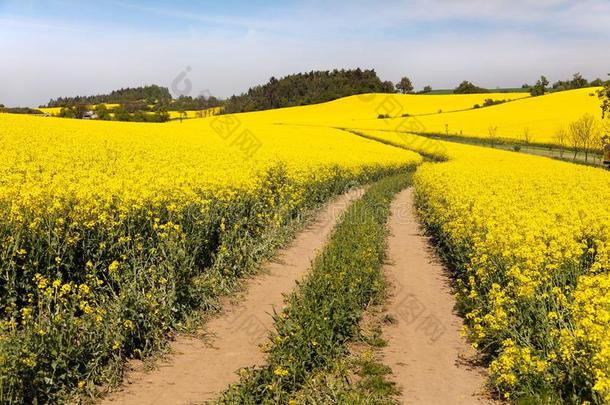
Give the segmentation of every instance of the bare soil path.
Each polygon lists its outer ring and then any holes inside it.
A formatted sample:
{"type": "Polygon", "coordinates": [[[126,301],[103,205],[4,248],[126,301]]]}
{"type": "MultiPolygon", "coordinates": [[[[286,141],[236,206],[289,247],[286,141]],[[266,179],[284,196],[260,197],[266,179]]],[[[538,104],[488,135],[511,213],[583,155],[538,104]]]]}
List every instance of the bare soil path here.
{"type": "Polygon", "coordinates": [[[486,376],[484,368],[475,365],[475,352],[461,335],[462,320],[454,311],[455,300],[452,294],[446,271],[432,251],[428,239],[423,232],[415,216],[413,188],[408,188],[398,195],[391,207],[389,247],[389,264],[383,269],[395,287],[388,306],[389,314],[397,321],[384,328],[383,335],[388,344],[383,350],[384,362],[393,369],[393,379],[402,389],[402,397],[398,399],[406,404],[474,404],[491,403],[490,399],[484,395],[486,376]]]}
{"type": "Polygon", "coordinates": [[[137,369],[127,373],[122,389],[102,399],[104,404],[161,404],[166,405],[200,403],[212,399],[238,379],[236,372],[239,368],[263,364],[266,358],[259,346],[266,341],[268,332],[273,326],[272,314],[274,308],[280,310],[283,304],[283,294],[289,293],[306,273],[319,250],[324,246],[340,216],[349,206],[352,201],[361,197],[362,189],[345,194],[323,208],[309,227],[299,234],[290,246],[278,252],[274,260],[264,265],[262,274],[247,281],[247,290],[237,304],[228,302],[222,314],[206,323],[204,332],[206,336],[204,340],[180,335],[171,345],[172,353],[167,360],[160,363],[158,368],[148,373],[137,369]]]}

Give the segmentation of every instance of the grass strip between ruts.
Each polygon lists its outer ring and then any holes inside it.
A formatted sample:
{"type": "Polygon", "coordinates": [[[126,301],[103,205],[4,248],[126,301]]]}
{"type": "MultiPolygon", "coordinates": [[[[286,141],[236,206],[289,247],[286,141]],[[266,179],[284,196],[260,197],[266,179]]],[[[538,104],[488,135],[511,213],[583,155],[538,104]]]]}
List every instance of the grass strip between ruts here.
{"type": "MultiPolygon", "coordinates": [[[[388,229],[386,225],[392,200],[395,195],[411,183],[411,171],[385,178],[373,184],[361,199],[353,203],[343,217],[325,248],[313,262],[311,272],[287,299],[287,305],[281,312],[274,314],[275,326],[266,348],[268,355],[267,363],[263,367],[240,370],[240,381],[229,388],[220,398],[219,403],[296,403],[295,396],[314,374],[330,369],[343,359],[348,351],[348,345],[357,335],[362,314],[369,305],[381,302],[385,294],[385,281],[382,270],[386,254],[388,229]]],[[[358,392],[345,393],[352,400],[356,399],[358,392]]],[[[367,392],[361,396],[371,398],[374,393],[367,392]]]]}

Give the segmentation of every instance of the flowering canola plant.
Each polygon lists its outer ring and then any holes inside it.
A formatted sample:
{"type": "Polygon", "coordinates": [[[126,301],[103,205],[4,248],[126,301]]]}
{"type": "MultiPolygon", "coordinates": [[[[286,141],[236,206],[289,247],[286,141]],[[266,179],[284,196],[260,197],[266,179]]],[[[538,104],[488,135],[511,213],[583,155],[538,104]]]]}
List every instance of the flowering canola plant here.
{"type": "Polygon", "coordinates": [[[543,392],[555,392],[558,398],[603,403],[610,402],[610,235],[610,174],[603,170],[517,153],[437,141],[410,135],[378,131],[365,131],[364,135],[425,153],[442,154],[443,163],[426,163],[417,170],[414,180],[421,219],[438,240],[443,254],[456,272],[459,307],[466,319],[466,332],[475,346],[492,355],[490,370],[495,385],[506,397],[539,395],[543,392]]]}
{"type": "Polygon", "coordinates": [[[124,357],[144,355],[162,344],[167,333],[183,321],[191,308],[215,308],[214,297],[229,290],[235,279],[251,270],[280,241],[292,222],[355,182],[366,182],[422,162],[419,154],[382,145],[332,129],[277,126],[251,119],[246,123],[225,116],[179,123],[152,124],[88,121],[0,114],[0,335],[0,402],[24,403],[54,401],[75,390],[94,390],[96,384],[116,383],[124,357]]]}

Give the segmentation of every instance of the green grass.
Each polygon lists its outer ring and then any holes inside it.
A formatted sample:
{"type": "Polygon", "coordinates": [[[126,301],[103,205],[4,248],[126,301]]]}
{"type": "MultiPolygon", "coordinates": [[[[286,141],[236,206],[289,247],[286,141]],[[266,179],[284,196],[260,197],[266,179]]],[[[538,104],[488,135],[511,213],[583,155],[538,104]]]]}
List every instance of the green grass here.
{"type": "Polygon", "coordinates": [[[352,403],[391,402],[390,396],[396,390],[384,379],[389,370],[370,358],[359,362],[347,361],[349,343],[359,336],[359,323],[367,307],[384,301],[386,283],[381,269],[386,257],[387,222],[390,204],[395,194],[410,184],[411,172],[383,179],[372,185],[361,199],[355,202],[344,215],[324,250],[315,260],[309,275],[288,298],[285,310],[275,315],[275,331],[271,334],[268,346],[268,358],[266,366],[240,371],[241,379],[224,393],[218,402],[232,404],[287,403],[309,389],[310,397],[317,395],[335,397],[335,402],[352,403]],[[347,376],[354,367],[361,375],[356,383],[347,382],[347,376]]]}

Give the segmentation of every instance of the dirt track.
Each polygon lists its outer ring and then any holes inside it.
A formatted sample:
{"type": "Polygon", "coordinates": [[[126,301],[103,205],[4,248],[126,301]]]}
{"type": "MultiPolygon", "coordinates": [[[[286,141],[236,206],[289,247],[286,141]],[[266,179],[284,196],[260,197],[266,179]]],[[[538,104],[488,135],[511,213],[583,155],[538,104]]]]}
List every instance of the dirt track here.
{"type": "MultiPolygon", "coordinates": [[[[393,369],[393,378],[403,390],[400,401],[406,404],[484,404],[493,402],[484,395],[485,369],[475,365],[475,353],[460,334],[462,320],[453,311],[455,301],[444,269],[430,249],[429,241],[423,234],[414,212],[412,188],[399,193],[392,205],[390,221],[389,262],[383,269],[392,282],[394,291],[388,305],[388,311],[396,321],[384,328],[383,335],[389,343],[383,350],[384,362],[393,369]]],[[[327,240],[340,215],[362,192],[352,192],[341,197],[321,211],[312,225],[300,234],[289,247],[279,252],[275,260],[265,265],[263,274],[247,281],[248,289],[238,304],[228,304],[221,315],[207,323],[205,331],[208,338],[204,340],[182,336],[172,343],[172,355],[152,372],[132,371],[128,373],[123,388],[102,401],[108,404],[182,404],[199,403],[213,399],[238,378],[235,372],[238,368],[263,364],[265,357],[258,346],[264,342],[273,323],[270,314],[274,308],[281,308],[284,294],[289,293],[308,270],[311,262],[327,240]]]]}
{"type": "Polygon", "coordinates": [[[453,310],[455,301],[449,285],[449,280],[443,267],[430,249],[429,241],[423,234],[415,215],[412,188],[400,193],[392,204],[392,212],[389,224],[391,234],[388,241],[390,263],[383,268],[394,286],[393,296],[390,300],[388,310],[396,321],[383,330],[383,336],[389,342],[383,352],[385,363],[392,368],[395,381],[402,387],[401,401],[406,404],[471,404],[492,403],[483,394],[486,377],[484,368],[474,365],[475,353],[460,334],[462,320],[453,310]]]}
{"type": "Polygon", "coordinates": [[[273,324],[271,315],[274,307],[280,309],[283,303],[283,294],[289,293],[307,272],[318,251],[323,247],[340,216],[351,203],[362,195],[362,191],[353,191],[340,197],[322,210],[309,228],[300,233],[290,246],[279,252],[273,261],[265,265],[263,274],[247,281],[247,289],[239,304],[227,305],[223,313],[206,324],[205,331],[208,337],[204,340],[181,336],[171,343],[172,353],[168,360],[160,363],[158,368],[149,373],[134,370],[128,373],[121,390],[106,397],[102,402],[106,404],[157,404],[161,405],[199,403],[212,399],[238,379],[236,372],[239,368],[262,364],[266,358],[258,346],[266,341],[267,335],[273,324]]]}

